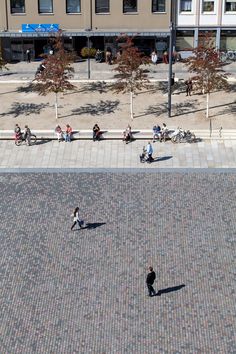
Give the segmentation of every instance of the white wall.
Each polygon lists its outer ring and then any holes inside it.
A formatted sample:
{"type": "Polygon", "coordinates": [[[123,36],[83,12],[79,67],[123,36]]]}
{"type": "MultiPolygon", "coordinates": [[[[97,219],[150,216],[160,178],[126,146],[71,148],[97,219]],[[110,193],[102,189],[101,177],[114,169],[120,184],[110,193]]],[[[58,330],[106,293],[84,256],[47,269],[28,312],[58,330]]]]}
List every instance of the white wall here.
{"type": "Polygon", "coordinates": [[[236,13],[228,14],[230,13],[223,13],[222,18],[222,25],[225,26],[234,26],[236,29],[236,13]]]}
{"type": "Polygon", "coordinates": [[[192,0],[192,12],[184,12],[180,13],[180,0],[178,0],[178,9],[177,22],[178,26],[192,26],[196,25],[196,0],[192,0]]]}

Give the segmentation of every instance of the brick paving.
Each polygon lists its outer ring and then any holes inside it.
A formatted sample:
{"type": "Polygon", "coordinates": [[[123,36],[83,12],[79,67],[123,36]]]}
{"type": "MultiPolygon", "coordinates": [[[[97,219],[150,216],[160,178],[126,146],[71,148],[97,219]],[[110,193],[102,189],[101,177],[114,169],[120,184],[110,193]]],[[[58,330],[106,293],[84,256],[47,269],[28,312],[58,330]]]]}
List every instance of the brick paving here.
{"type": "Polygon", "coordinates": [[[236,175],[232,172],[198,172],[194,170],[188,172],[130,173],[102,173],[94,171],[94,173],[38,173],[0,174],[1,199],[0,298],[1,313],[0,330],[0,353],[5,354],[61,354],[121,354],[125,353],[156,354],[234,354],[236,349],[235,332],[235,275],[236,195],[235,191],[236,175]],[[173,288],[159,296],[148,298],[145,283],[146,267],[152,263],[157,273],[156,289],[173,288]],[[78,203],[81,207],[81,216],[89,224],[86,229],[70,232],[71,212],[78,203]],[[178,290],[172,287],[185,286],[178,290]]]}

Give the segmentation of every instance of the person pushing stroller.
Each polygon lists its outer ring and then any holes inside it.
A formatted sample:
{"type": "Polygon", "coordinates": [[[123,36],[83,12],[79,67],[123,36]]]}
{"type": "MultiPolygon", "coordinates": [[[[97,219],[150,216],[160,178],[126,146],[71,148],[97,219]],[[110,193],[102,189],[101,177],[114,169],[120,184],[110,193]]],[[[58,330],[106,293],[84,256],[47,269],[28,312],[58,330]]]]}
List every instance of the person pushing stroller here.
{"type": "Polygon", "coordinates": [[[142,163],[146,162],[150,163],[154,161],[153,157],[152,156],[153,152],[153,148],[150,142],[149,141],[146,147],[143,147],[143,151],[141,155],[140,156],[140,162],[142,163]]]}

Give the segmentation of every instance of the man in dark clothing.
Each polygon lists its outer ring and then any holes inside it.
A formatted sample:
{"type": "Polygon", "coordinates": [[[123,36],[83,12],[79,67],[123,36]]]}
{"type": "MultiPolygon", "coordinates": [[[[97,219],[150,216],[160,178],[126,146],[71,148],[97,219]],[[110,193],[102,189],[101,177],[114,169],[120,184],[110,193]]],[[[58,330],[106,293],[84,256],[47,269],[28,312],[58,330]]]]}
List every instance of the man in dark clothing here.
{"type": "Polygon", "coordinates": [[[146,279],[146,283],[148,288],[149,295],[150,297],[156,295],[156,293],[152,285],[153,285],[156,277],[156,275],[153,269],[154,268],[150,266],[148,269],[149,269],[149,272],[146,279]]]}
{"type": "Polygon", "coordinates": [[[186,90],[186,96],[191,96],[191,94],[193,87],[192,80],[189,78],[186,82],[185,80],[186,90]]]}

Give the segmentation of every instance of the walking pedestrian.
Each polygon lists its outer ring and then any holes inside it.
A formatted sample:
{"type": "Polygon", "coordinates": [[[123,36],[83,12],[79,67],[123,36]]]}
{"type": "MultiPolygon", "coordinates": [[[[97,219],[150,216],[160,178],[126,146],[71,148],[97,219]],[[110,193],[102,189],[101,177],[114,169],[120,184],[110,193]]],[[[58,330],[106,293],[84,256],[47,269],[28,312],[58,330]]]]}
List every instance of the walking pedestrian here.
{"type": "Polygon", "coordinates": [[[186,90],[186,96],[191,96],[191,94],[193,87],[192,80],[189,78],[186,82],[185,80],[186,90]]]}
{"type": "Polygon", "coordinates": [[[26,145],[29,146],[31,145],[31,131],[29,127],[27,126],[29,125],[25,125],[24,136],[24,140],[26,141],[26,145]]]}
{"type": "Polygon", "coordinates": [[[32,50],[28,49],[26,51],[27,62],[30,63],[31,61],[31,51],[32,50]]]}
{"type": "Polygon", "coordinates": [[[156,278],[156,275],[154,271],[152,266],[149,266],[149,273],[147,275],[146,282],[148,290],[149,297],[154,296],[157,294],[153,287],[154,282],[156,278]]]}
{"type": "Polygon", "coordinates": [[[73,225],[71,227],[71,232],[77,223],[81,229],[83,224],[82,220],[80,220],[79,215],[79,207],[76,207],[72,215],[73,219],[73,225]]]}
{"type": "Polygon", "coordinates": [[[150,162],[154,161],[153,156],[152,158],[153,150],[152,146],[150,142],[149,141],[146,147],[146,151],[148,156],[147,162],[152,163],[150,162]]]}

